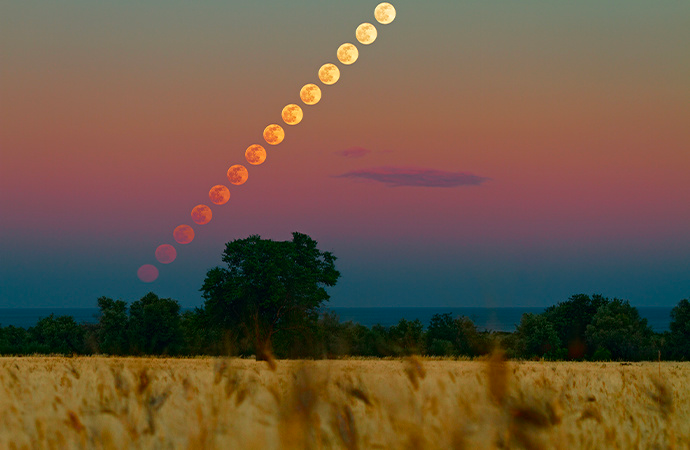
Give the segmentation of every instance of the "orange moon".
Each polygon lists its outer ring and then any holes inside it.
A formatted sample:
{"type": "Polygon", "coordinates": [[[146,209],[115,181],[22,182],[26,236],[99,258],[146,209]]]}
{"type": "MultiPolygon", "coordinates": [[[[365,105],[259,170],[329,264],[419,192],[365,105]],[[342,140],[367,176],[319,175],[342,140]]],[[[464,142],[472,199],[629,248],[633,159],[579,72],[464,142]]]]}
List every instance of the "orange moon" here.
{"type": "Polygon", "coordinates": [[[193,208],[191,214],[192,220],[196,223],[200,225],[206,224],[211,221],[212,217],[212,211],[208,206],[200,204],[193,208]]]}
{"type": "Polygon", "coordinates": [[[307,105],[313,105],[317,104],[320,100],[322,95],[320,89],[317,85],[313,84],[306,84],[300,91],[300,97],[303,102],[307,105]]]}
{"type": "Polygon", "coordinates": [[[321,82],[327,85],[332,85],[336,83],[340,77],[340,72],[337,66],[336,65],[329,63],[322,65],[318,72],[318,76],[321,82]]]}
{"type": "Polygon", "coordinates": [[[259,165],[263,163],[266,159],[267,154],[264,148],[261,145],[255,144],[250,146],[246,149],[245,156],[246,160],[253,165],[259,165]]]}
{"type": "Polygon", "coordinates": [[[284,122],[289,125],[297,125],[302,121],[303,117],[303,111],[298,105],[294,104],[289,104],[283,108],[281,115],[284,122]]]}
{"type": "Polygon", "coordinates": [[[349,43],[345,43],[340,46],[337,51],[337,57],[340,62],[346,65],[350,65],[354,63],[358,59],[359,53],[357,47],[353,44],[349,43]]]}
{"type": "Polygon", "coordinates": [[[154,281],[158,278],[159,274],[158,269],[154,266],[149,264],[145,264],[140,267],[137,272],[137,275],[142,282],[150,283],[154,281]]]}
{"type": "Polygon", "coordinates": [[[382,24],[390,24],[395,19],[396,15],[396,11],[394,7],[389,3],[385,2],[378,5],[375,9],[375,17],[378,22],[382,24]]]}
{"type": "Polygon", "coordinates": [[[222,205],[228,202],[231,195],[229,190],[226,186],[222,185],[216,185],[211,188],[209,192],[209,198],[214,204],[218,205],[222,205]]]}
{"type": "Polygon", "coordinates": [[[285,133],[283,129],[280,125],[275,124],[271,124],[264,129],[263,135],[264,139],[268,144],[273,145],[278,145],[283,141],[285,137],[285,133]]]}
{"type": "Polygon", "coordinates": [[[186,244],[191,243],[195,236],[194,230],[188,225],[183,224],[176,227],[173,232],[173,236],[176,242],[180,244],[186,244]]]}
{"type": "Polygon", "coordinates": [[[177,253],[175,248],[172,245],[166,244],[158,246],[155,252],[155,256],[158,261],[163,264],[167,264],[172,263],[176,259],[177,253]]]}
{"type": "Polygon", "coordinates": [[[377,31],[374,25],[367,23],[362,23],[357,27],[356,32],[356,37],[359,42],[365,45],[369,45],[375,41],[377,37],[377,31]]]}
{"type": "Polygon", "coordinates": [[[239,185],[243,184],[247,181],[248,177],[248,170],[244,166],[240,165],[233,165],[228,169],[227,176],[230,182],[234,185],[239,185]]]}

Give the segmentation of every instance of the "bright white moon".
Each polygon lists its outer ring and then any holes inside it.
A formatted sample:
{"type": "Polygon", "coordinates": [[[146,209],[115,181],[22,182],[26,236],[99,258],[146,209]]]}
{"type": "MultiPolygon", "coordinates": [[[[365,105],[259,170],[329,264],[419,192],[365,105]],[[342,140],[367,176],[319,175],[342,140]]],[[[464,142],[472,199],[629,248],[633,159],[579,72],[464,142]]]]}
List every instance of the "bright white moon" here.
{"type": "Polygon", "coordinates": [[[337,51],[337,57],[340,62],[346,65],[350,65],[354,63],[358,58],[359,53],[357,47],[350,43],[345,43],[340,46],[337,51]]]}
{"type": "Polygon", "coordinates": [[[318,72],[318,76],[321,82],[327,85],[333,85],[339,80],[340,76],[340,72],[337,66],[330,63],[326,63],[320,68],[318,72]]]}
{"type": "Polygon", "coordinates": [[[356,37],[359,42],[365,45],[369,45],[375,41],[377,37],[377,31],[374,25],[367,23],[362,23],[357,27],[356,32],[356,37]]]}
{"type": "Polygon", "coordinates": [[[375,9],[375,17],[378,22],[382,24],[390,24],[395,19],[396,15],[396,11],[394,7],[389,3],[385,2],[378,5],[375,9]]]}

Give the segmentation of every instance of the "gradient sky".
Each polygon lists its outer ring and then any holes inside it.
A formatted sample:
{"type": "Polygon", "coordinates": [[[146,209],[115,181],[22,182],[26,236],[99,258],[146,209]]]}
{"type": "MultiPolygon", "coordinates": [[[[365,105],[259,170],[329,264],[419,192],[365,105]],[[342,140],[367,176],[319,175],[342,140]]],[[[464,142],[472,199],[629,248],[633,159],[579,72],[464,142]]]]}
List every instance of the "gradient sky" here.
{"type": "Polygon", "coordinates": [[[255,234],[278,240],[289,239],[293,230],[309,234],[337,257],[342,280],[331,291],[333,306],[546,306],[581,292],[628,299],[636,306],[671,306],[690,295],[690,32],[690,2],[633,0],[519,1],[397,0],[397,20],[384,27],[373,20],[376,1],[352,0],[171,1],[149,0],[44,2],[8,0],[0,6],[0,307],[95,307],[99,295],[133,301],[152,290],[188,306],[201,305],[200,288],[207,270],[219,264],[225,242],[255,234]],[[210,186],[228,183],[224,173],[231,164],[244,164],[244,149],[260,141],[264,126],[279,121],[283,105],[299,102],[299,88],[314,81],[320,65],[335,61],[337,46],[354,40],[354,29],[364,21],[378,25],[377,42],[361,48],[358,62],[341,68],[340,82],[324,88],[320,104],[306,107],[303,123],[286,129],[285,142],[269,149],[266,163],[251,168],[248,183],[232,187],[230,203],[213,207],[213,221],[196,229],[195,241],[177,248],[178,259],[168,266],[155,263],[155,247],[171,242],[174,226],[190,222],[191,207],[207,201],[210,186]],[[160,278],[149,285],[137,280],[137,268],[147,262],[159,266],[160,278]]]}

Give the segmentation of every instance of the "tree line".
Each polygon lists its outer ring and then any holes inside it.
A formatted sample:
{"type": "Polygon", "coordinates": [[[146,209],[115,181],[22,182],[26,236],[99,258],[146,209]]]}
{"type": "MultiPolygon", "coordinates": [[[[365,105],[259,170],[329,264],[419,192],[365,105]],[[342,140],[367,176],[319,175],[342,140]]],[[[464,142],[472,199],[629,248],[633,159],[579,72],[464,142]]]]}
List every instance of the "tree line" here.
{"type": "Polygon", "coordinates": [[[0,355],[50,354],[167,355],[173,356],[218,355],[254,356],[258,359],[280,358],[333,358],[346,356],[393,357],[415,354],[448,357],[472,357],[485,355],[498,345],[512,358],[566,360],[617,360],[690,359],[690,300],[681,300],[671,313],[670,331],[656,334],[628,301],[596,295],[578,294],[547,308],[542,314],[524,314],[513,333],[480,331],[469,317],[453,317],[450,313],[434,315],[426,328],[419,320],[402,320],[394,326],[365,326],[351,322],[340,322],[333,313],[323,311],[329,297],[326,288],[335,285],[341,274],[335,269],[336,256],[317,249],[317,243],[306,234],[294,233],[291,241],[275,241],[254,236],[227,243],[221,259],[226,264],[209,270],[201,288],[204,304],[191,311],[182,312],[178,301],[151,293],[131,303],[106,297],[98,298],[99,318],[96,324],[78,324],[73,317],[49,315],[28,329],[12,326],[0,327],[0,355]]]}

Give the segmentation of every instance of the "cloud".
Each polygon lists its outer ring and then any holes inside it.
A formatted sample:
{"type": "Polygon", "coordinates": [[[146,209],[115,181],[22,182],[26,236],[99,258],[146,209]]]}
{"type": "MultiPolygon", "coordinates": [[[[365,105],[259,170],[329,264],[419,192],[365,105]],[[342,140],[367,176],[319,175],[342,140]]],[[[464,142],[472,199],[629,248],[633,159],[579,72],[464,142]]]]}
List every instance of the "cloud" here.
{"type": "Polygon", "coordinates": [[[351,178],[362,179],[380,182],[393,187],[406,186],[451,188],[451,187],[470,186],[480,185],[489,179],[489,178],[466,172],[453,172],[431,169],[412,167],[376,167],[374,168],[354,170],[337,176],[339,178],[351,178]]]}
{"type": "Polygon", "coordinates": [[[368,149],[360,147],[352,147],[347,149],[334,152],[336,155],[347,158],[360,158],[365,156],[371,153],[372,151],[368,149]]]}

